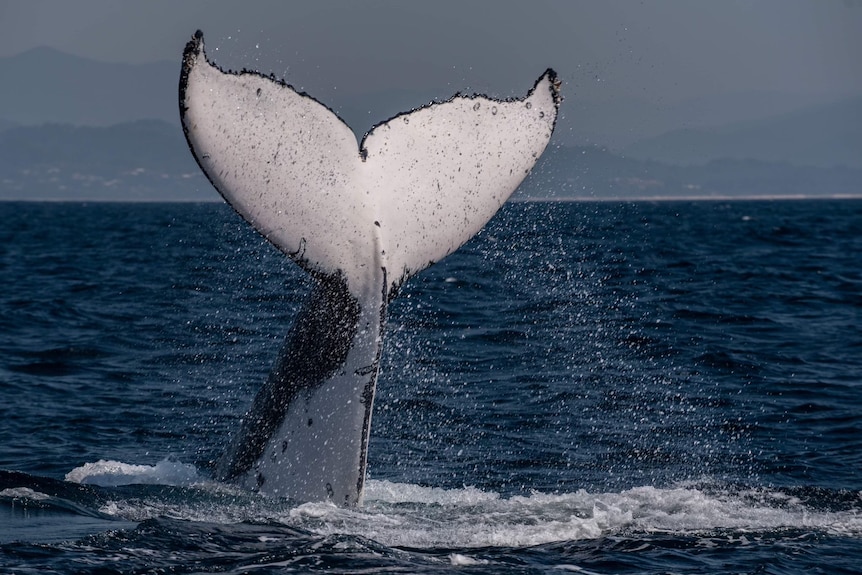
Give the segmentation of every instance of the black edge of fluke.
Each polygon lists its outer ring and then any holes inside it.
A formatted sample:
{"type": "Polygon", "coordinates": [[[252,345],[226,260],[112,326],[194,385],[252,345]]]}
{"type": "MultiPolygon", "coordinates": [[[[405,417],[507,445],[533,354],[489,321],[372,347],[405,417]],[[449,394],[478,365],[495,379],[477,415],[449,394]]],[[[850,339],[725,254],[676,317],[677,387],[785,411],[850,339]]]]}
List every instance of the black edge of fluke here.
{"type": "Polygon", "coordinates": [[[547,77],[550,83],[553,100],[556,108],[558,109],[563,99],[561,92],[562,82],[554,69],[549,67],[539,79],[534,86],[530,93],[535,90],[541,80],[547,77]]]}
{"type": "Polygon", "coordinates": [[[195,64],[197,59],[202,52],[203,40],[203,34],[202,30],[198,29],[187,43],[184,49],[179,80],[178,91],[178,98],[180,121],[188,148],[193,157],[204,175],[213,187],[221,194],[221,191],[212,179],[195,150],[191,140],[188,127],[186,123],[186,112],[188,111],[187,100],[187,87],[190,74],[192,69],[195,64]]]}
{"type": "MultiPolygon", "coordinates": [[[[196,58],[200,55],[203,42],[203,34],[202,30],[198,29],[187,43],[184,49],[179,84],[179,104],[181,121],[184,116],[187,108],[185,105],[186,97],[186,88],[189,74],[196,58]]],[[[185,125],[183,125],[185,132],[185,125]]]]}

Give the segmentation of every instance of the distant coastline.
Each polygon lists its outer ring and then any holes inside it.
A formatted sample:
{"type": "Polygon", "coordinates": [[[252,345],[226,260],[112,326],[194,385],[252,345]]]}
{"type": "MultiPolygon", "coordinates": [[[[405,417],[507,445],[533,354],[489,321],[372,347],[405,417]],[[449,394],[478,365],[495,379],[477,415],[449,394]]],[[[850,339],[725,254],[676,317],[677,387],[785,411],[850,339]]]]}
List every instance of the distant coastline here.
{"type": "Polygon", "coordinates": [[[718,202],[801,201],[829,201],[862,200],[862,191],[857,195],[847,194],[825,195],[788,195],[714,196],[653,196],[631,197],[608,197],[604,198],[588,197],[544,198],[539,197],[514,199],[509,201],[525,203],[595,203],[599,202],[614,203],[657,202],[718,202]]]}

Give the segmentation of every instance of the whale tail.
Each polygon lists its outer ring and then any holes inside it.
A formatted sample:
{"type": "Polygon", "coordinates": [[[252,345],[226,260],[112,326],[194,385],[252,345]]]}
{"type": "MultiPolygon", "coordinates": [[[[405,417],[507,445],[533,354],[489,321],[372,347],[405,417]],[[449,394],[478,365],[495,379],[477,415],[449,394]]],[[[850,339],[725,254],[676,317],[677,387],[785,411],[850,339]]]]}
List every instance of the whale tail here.
{"type": "Polygon", "coordinates": [[[302,308],[273,369],[216,470],[216,476],[265,493],[309,501],[328,499],[349,506],[361,502],[373,401],[388,302],[406,279],[454,251],[481,229],[529,173],[551,137],[561,99],[555,72],[547,69],[524,98],[503,101],[480,96],[460,96],[423,106],[375,125],[358,144],[352,130],[326,106],[279,80],[250,71],[228,72],[207,61],[202,34],[199,30],[185,48],[179,88],[180,115],[187,142],[202,171],[227,202],[262,235],[319,281],[302,308]]]}

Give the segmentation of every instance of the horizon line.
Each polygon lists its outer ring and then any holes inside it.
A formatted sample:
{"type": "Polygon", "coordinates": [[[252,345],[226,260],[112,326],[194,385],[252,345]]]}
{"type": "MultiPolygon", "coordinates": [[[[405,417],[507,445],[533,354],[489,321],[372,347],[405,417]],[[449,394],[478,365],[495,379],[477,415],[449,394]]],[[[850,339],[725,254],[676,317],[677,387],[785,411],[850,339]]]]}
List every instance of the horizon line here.
{"type": "MultiPolygon", "coordinates": [[[[735,196],[731,195],[691,196],[645,196],[627,197],[623,196],[603,197],[541,197],[511,198],[505,203],[585,203],[608,202],[624,203],[633,202],[663,202],[684,201],[688,202],[705,201],[792,201],[815,200],[862,200],[862,191],[858,194],[839,194],[817,195],[787,194],[761,195],[747,195],[735,196]]],[[[144,204],[187,204],[191,203],[228,204],[220,197],[209,199],[197,199],[191,198],[167,199],[151,198],[147,199],[95,198],[0,198],[0,203],[106,203],[117,204],[121,203],[144,204]]]]}

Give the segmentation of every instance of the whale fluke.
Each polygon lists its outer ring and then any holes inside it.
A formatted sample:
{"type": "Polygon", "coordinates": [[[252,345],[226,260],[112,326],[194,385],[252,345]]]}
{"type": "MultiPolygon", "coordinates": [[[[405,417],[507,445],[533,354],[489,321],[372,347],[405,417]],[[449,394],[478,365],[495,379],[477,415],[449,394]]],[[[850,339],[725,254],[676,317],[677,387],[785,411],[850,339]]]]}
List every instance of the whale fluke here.
{"type": "Polygon", "coordinates": [[[202,32],[198,31],[185,47],[179,86],[179,103],[183,129],[192,153],[213,186],[247,222],[318,281],[299,313],[277,361],[216,470],[216,477],[268,494],[308,501],[329,499],[344,506],[361,503],[374,394],[388,303],[405,280],[457,249],[483,227],[529,173],[551,137],[561,99],[556,74],[548,68],[524,98],[507,100],[457,95],[444,102],[428,104],[375,125],[358,144],[352,130],[326,106],[282,81],[252,71],[226,72],[206,59],[202,32]]]}

